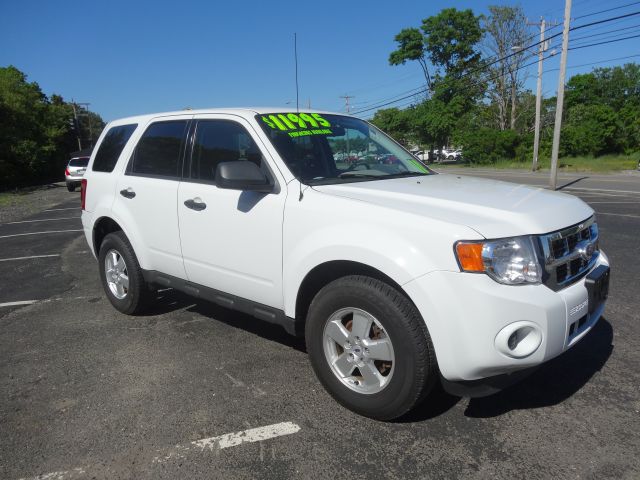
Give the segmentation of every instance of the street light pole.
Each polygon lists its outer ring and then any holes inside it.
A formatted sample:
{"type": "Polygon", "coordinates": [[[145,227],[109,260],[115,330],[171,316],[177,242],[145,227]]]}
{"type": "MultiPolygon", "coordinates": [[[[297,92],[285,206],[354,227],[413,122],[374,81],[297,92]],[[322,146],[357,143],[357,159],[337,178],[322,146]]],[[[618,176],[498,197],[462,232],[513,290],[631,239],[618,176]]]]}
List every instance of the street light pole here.
{"type": "Polygon", "coordinates": [[[550,186],[552,190],[556,190],[557,184],[557,174],[560,136],[561,130],[565,82],[569,35],[571,8],[572,0],[566,0],[565,6],[563,36],[562,51],[558,86],[556,110],[553,139],[550,179],[550,186]]]}

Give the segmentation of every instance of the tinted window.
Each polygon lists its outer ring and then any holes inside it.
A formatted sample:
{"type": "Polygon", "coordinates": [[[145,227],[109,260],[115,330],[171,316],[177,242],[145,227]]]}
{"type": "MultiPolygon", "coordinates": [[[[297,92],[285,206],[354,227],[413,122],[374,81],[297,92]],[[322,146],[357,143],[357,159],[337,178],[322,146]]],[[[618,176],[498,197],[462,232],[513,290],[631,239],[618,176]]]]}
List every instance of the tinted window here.
{"type": "Polygon", "coordinates": [[[95,158],[92,168],[93,171],[112,172],[121,153],[127,142],[136,128],[138,124],[130,124],[113,127],[108,131],[100,145],[95,158]]]}
{"type": "Polygon", "coordinates": [[[217,165],[221,162],[238,161],[251,161],[262,168],[266,172],[261,152],[256,144],[245,128],[236,122],[224,120],[204,120],[198,122],[193,148],[191,168],[191,178],[206,181],[214,182],[217,165]]]}
{"type": "Polygon", "coordinates": [[[157,122],[150,125],[144,133],[139,141],[127,170],[129,174],[151,175],[169,177],[179,177],[178,168],[188,121],[175,121],[157,122]]]}
{"type": "Polygon", "coordinates": [[[87,167],[89,161],[89,157],[84,157],[82,158],[75,158],[70,160],[69,165],[69,166],[76,167],[87,167]]]}

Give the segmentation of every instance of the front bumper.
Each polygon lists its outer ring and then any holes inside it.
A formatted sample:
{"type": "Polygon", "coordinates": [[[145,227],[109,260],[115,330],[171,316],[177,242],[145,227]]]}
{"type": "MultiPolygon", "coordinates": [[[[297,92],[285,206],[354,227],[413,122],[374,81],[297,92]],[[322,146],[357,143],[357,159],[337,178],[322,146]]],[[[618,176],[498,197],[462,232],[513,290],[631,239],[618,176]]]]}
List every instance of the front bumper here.
{"type": "MultiPolygon", "coordinates": [[[[405,291],[415,303],[427,325],[435,350],[441,375],[450,382],[471,381],[519,371],[537,366],[557,356],[573,346],[588,333],[604,311],[604,301],[589,314],[588,294],[584,278],[562,290],[555,292],[544,285],[511,286],[499,284],[484,274],[475,274],[445,271],[437,271],[425,275],[404,285],[405,291]],[[505,334],[522,327],[536,333],[535,343],[530,345],[532,351],[523,356],[512,354],[505,346],[505,334]]],[[[610,265],[605,254],[601,253],[593,269],[610,265]]]]}

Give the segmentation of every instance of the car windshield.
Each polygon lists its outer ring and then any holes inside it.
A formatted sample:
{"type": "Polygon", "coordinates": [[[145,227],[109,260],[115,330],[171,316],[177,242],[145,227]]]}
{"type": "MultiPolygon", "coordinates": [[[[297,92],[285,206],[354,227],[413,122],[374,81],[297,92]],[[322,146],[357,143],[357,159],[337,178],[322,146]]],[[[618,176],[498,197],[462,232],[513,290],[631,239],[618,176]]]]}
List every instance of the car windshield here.
{"type": "Polygon", "coordinates": [[[313,185],[380,180],[409,176],[429,175],[434,173],[398,144],[371,124],[349,116],[311,113],[269,113],[257,115],[256,119],[270,139],[272,143],[293,174],[303,183],[313,185]]]}
{"type": "Polygon", "coordinates": [[[89,157],[82,157],[78,158],[70,159],[69,166],[74,167],[88,167],[89,157]]]}

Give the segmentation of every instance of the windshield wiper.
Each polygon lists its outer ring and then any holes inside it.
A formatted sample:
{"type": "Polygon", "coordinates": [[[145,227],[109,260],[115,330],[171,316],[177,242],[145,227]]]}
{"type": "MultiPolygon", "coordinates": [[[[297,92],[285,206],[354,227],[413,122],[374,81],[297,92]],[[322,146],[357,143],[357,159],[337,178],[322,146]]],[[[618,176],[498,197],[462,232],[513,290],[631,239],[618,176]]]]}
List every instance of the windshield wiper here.
{"type": "Polygon", "coordinates": [[[413,172],[408,171],[404,172],[386,175],[381,178],[397,178],[401,177],[418,176],[425,176],[432,175],[429,173],[417,172],[413,172]]]}
{"type": "Polygon", "coordinates": [[[338,178],[375,178],[380,179],[378,178],[383,178],[383,176],[363,173],[349,172],[344,172],[340,174],[339,173],[338,178]]]}

